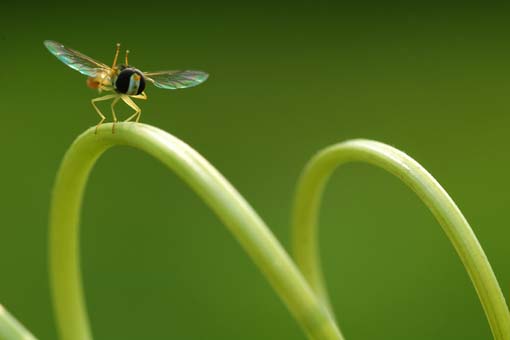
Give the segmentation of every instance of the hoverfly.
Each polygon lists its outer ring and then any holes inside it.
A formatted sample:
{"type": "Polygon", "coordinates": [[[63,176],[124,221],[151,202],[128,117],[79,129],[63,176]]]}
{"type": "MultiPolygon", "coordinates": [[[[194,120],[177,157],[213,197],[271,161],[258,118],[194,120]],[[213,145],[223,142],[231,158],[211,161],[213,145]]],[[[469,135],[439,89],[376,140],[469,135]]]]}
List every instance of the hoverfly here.
{"type": "Polygon", "coordinates": [[[128,61],[129,49],[125,53],[125,64],[117,64],[121,45],[117,43],[114,58],[111,67],[95,60],[75,50],[66,47],[60,43],[49,40],[43,42],[48,50],[69,67],[87,76],[87,85],[91,88],[101,91],[111,91],[115,93],[95,98],[91,100],[92,105],[101,118],[100,122],[96,125],[95,134],[100,125],[105,121],[106,117],[99,109],[96,104],[98,102],[112,99],[111,108],[113,121],[112,130],[112,134],[115,130],[115,123],[118,121],[114,109],[119,100],[123,101],[136,112],[124,121],[130,121],[135,118],[136,123],[140,120],[141,110],[134,102],[132,98],[147,100],[147,96],[144,91],[147,82],[153,83],[157,87],[164,89],[178,89],[196,86],[205,81],[209,77],[206,72],[189,70],[183,71],[173,71],[143,72],[129,65],[128,61]]]}

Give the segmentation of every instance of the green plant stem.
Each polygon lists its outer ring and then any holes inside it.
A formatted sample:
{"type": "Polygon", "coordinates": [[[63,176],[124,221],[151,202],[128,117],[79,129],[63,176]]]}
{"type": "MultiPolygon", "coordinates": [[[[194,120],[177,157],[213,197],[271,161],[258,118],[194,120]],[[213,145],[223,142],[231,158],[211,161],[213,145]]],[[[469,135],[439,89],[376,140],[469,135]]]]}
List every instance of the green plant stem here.
{"type": "Polygon", "coordinates": [[[0,304],[0,340],[36,340],[36,338],[20,323],[0,304]]]}
{"type": "Polygon", "coordinates": [[[298,184],[293,213],[293,253],[299,267],[314,290],[320,297],[324,304],[330,306],[321,270],[317,238],[317,222],[323,189],[332,172],[340,165],[351,162],[365,162],[384,169],[399,178],[416,193],[421,200],[426,204],[440,224],[459,255],[474,285],[483,307],[495,339],[510,339],[510,315],[503,295],[485,254],[469,224],[448,194],[432,176],[419,164],[404,153],[390,146],[370,140],[351,140],[327,148],[315,155],[306,166],[298,184]]]}
{"type": "Polygon", "coordinates": [[[50,268],[51,284],[59,331],[63,340],[88,340],[92,338],[82,290],[79,260],[79,245],[78,228],[81,202],[88,176],[95,162],[104,151],[115,145],[127,145],[144,151],[158,159],[174,172],[196,192],[217,215],[238,240],[260,269],[310,338],[317,339],[342,339],[341,334],[327,308],[321,304],[304,278],[288,255],[258,215],[225,178],[200,155],[184,142],[157,128],[142,124],[130,123],[118,123],[114,135],[111,131],[111,124],[104,124],[95,136],[93,127],[78,137],[67,152],[59,170],[54,188],[50,217],[50,268]]]}

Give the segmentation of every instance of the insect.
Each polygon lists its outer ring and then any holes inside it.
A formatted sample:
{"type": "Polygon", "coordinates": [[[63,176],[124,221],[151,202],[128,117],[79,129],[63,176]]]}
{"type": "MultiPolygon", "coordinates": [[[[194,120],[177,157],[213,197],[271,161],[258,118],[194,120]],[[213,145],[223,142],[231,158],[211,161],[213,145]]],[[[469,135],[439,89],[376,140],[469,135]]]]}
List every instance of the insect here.
{"type": "Polygon", "coordinates": [[[91,88],[96,89],[100,92],[105,91],[110,91],[115,93],[98,97],[91,100],[92,105],[101,118],[95,129],[96,135],[98,127],[107,119],[95,103],[112,99],[111,110],[113,121],[112,134],[115,130],[115,125],[118,121],[114,107],[121,99],[136,112],[124,121],[134,120],[138,122],[142,111],[131,98],[146,100],[147,96],[145,92],[146,83],[149,82],[162,89],[178,89],[192,87],[200,84],[208,78],[208,73],[190,70],[180,71],[143,72],[129,64],[128,60],[129,50],[125,51],[125,64],[117,64],[121,45],[117,42],[114,58],[111,67],[93,59],[56,41],[46,40],[44,44],[48,50],[67,66],[87,76],[87,85],[91,88]]]}

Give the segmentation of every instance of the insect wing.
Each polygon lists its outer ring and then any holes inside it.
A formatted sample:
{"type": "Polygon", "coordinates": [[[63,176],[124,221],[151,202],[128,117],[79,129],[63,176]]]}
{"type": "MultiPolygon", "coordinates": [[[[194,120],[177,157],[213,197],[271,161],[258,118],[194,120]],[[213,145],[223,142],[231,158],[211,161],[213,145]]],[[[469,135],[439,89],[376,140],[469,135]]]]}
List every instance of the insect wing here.
{"type": "Polygon", "coordinates": [[[106,65],[102,63],[98,62],[87,56],[79,52],[72,49],[66,47],[60,43],[53,41],[47,40],[43,43],[52,54],[53,54],[61,61],[71,68],[78,71],[83,74],[92,77],[104,76],[110,68],[106,65]]]}
{"type": "Polygon", "coordinates": [[[152,72],[144,73],[147,79],[151,82],[157,87],[165,89],[179,89],[191,87],[196,86],[207,80],[209,75],[207,73],[200,71],[187,70],[185,71],[168,71],[152,72]]]}

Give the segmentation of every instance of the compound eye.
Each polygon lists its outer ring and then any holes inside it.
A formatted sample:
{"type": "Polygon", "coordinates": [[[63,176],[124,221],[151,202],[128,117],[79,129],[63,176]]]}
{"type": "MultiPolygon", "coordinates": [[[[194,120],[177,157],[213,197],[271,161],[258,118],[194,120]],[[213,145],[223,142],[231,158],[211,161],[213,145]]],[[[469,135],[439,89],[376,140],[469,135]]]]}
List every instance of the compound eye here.
{"type": "Polygon", "coordinates": [[[115,86],[118,92],[125,94],[128,94],[130,84],[131,80],[131,76],[133,73],[133,71],[128,69],[123,69],[119,74],[115,82],[115,86]]]}

